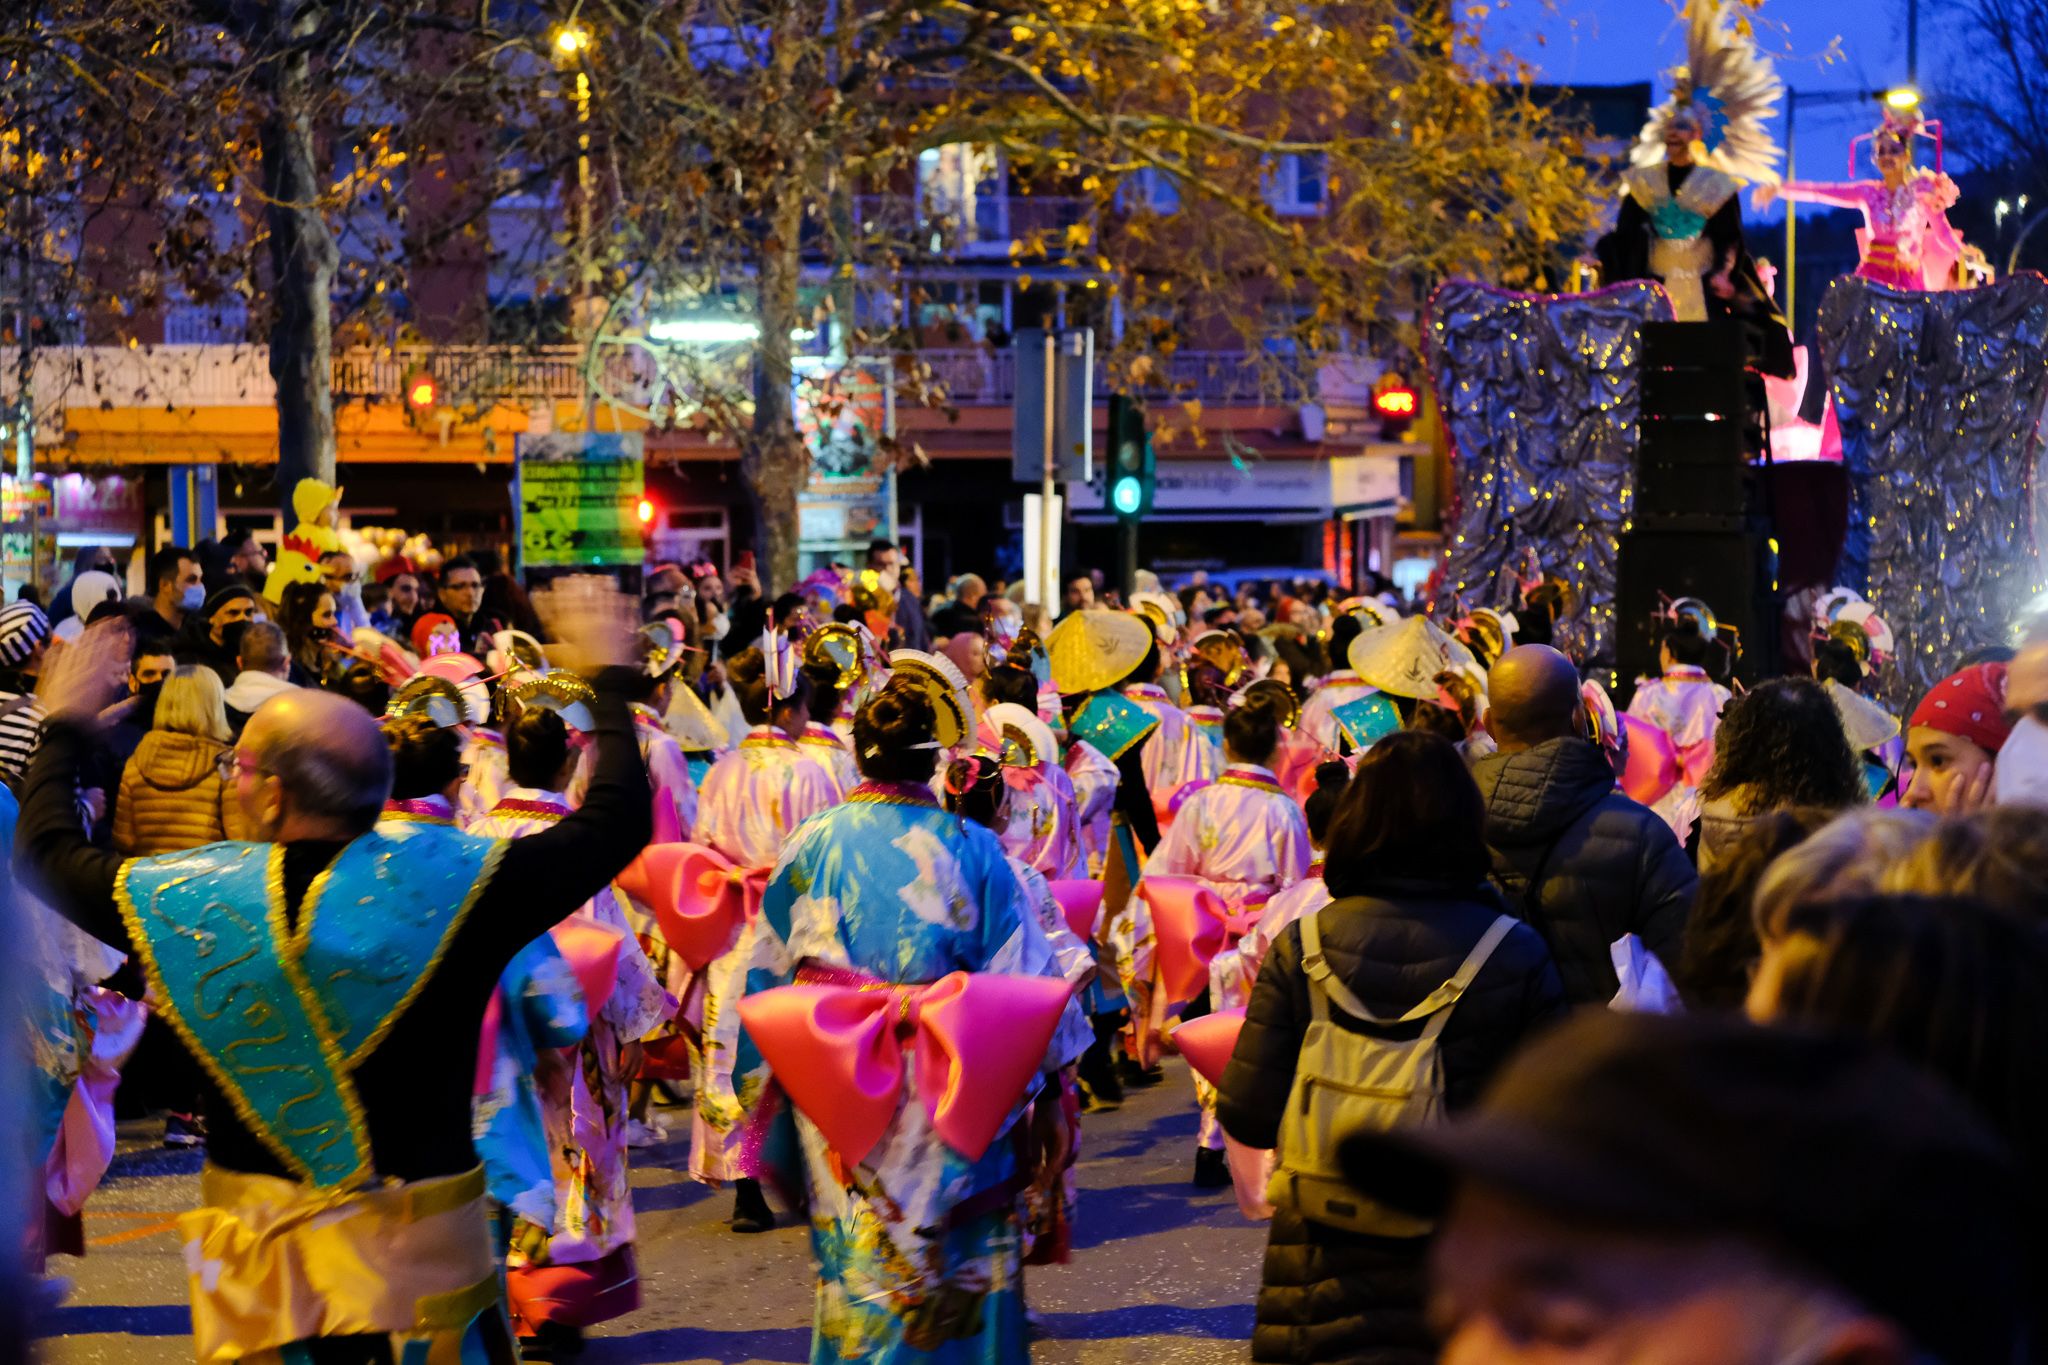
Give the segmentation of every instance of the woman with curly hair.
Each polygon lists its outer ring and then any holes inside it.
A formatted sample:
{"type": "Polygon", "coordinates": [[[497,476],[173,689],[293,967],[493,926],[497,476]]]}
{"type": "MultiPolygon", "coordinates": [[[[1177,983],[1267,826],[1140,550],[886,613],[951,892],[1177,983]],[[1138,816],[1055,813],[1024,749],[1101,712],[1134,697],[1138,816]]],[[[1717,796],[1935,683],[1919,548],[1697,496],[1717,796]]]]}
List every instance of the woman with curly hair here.
{"type": "Polygon", "coordinates": [[[1705,872],[1757,816],[1801,805],[1835,813],[1866,804],[1869,798],[1860,763],[1850,746],[1837,711],[1824,689],[1810,678],[1771,679],[1730,703],[1719,723],[1713,764],[1702,783],[1697,862],[1705,872]]]}

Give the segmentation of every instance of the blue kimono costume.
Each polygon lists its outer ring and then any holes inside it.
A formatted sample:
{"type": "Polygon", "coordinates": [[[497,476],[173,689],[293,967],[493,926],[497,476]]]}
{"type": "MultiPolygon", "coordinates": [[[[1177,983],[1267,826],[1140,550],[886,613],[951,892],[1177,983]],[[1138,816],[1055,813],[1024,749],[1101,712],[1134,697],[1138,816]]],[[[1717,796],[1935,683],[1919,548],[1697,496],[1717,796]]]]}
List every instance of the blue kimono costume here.
{"type": "MultiPolygon", "coordinates": [[[[913,1076],[896,1118],[864,1164],[849,1167],[827,1147],[815,1125],[796,1115],[819,1277],[811,1358],[815,1362],[1026,1362],[1016,1196],[1023,1183],[1012,1131],[1001,1134],[980,1158],[970,1161],[935,1138],[913,1076]]],[[[765,895],[762,922],[782,946],[782,970],[753,970],[748,993],[790,983],[805,969],[841,969],[895,984],[928,983],[956,970],[1059,976],[1043,934],[1026,930],[1015,876],[994,834],[940,809],[923,787],[866,783],[794,832],[765,895]]],[[[1073,1058],[1053,1055],[1044,1064],[1052,1070],[1073,1058]]]]}

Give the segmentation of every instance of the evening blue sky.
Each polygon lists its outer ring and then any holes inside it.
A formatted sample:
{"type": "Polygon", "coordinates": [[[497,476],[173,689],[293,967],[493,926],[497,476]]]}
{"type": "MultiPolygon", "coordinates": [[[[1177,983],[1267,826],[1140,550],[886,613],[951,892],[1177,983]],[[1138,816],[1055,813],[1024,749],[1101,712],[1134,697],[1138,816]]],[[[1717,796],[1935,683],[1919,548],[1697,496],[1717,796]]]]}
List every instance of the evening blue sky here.
{"type": "MultiPolygon", "coordinates": [[[[1605,84],[1652,79],[1659,99],[1668,88],[1665,71],[1683,59],[1683,32],[1674,6],[1659,0],[1554,0],[1548,8],[1538,0],[1512,0],[1488,21],[1495,38],[1540,69],[1544,79],[1560,83],[1605,84]]],[[[1907,73],[1905,32],[1908,0],[1767,0],[1758,16],[1765,50],[1774,57],[1787,84],[1801,92],[1870,90],[1904,83],[1907,73]],[[1841,39],[1837,57],[1829,63],[1821,60],[1836,38],[1841,39]]],[[[1801,105],[1795,127],[1798,174],[1803,178],[1836,179],[1845,175],[1849,139],[1874,125],[1876,107],[1857,104],[1831,106],[1801,105]]],[[[1922,0],[1918,85],[1927,93],[1929,114],[1939,118],[1939,91],[1951,54],[1932,16],[1933,0],[1922,0]]]]}

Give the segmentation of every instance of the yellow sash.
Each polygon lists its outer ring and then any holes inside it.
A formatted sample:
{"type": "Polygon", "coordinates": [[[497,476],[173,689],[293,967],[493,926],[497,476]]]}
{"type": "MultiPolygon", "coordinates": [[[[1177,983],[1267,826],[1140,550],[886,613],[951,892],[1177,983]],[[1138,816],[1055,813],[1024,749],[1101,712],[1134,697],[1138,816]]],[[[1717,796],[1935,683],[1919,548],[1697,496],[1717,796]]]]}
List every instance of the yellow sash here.
{"type": "Polygon", "coordinates": [[[497,1304],[500,1289],[492,1255],[484,1174],[480,1167],[459,1175],[341,1192],[269,1176],[231,1172],[209,1165],[202,1173],[203,1208],[180,1217],[179,1228],[190,1281],[196,1354],[199,1361],[275,1361],[278,1348],[310,1338],[354,1334],[389,1334],[428,1341],[427,1361],[459,1361],[461,1340],[474,1319],[497,1304]]]}

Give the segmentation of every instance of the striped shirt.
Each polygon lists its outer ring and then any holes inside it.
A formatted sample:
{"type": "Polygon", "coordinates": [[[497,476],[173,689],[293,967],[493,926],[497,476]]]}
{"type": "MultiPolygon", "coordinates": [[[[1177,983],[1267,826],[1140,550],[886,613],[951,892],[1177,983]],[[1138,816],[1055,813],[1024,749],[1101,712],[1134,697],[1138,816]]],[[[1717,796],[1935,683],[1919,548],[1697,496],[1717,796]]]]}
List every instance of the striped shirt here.
{"type": "Polygon", "coordinates": [[[0,779],[10,790],[18,790],[25,775],[30,759],[41,737],[46,710],[31,695],[22,705],[20,694],[0,690],[0,738],[0,779]]]}

